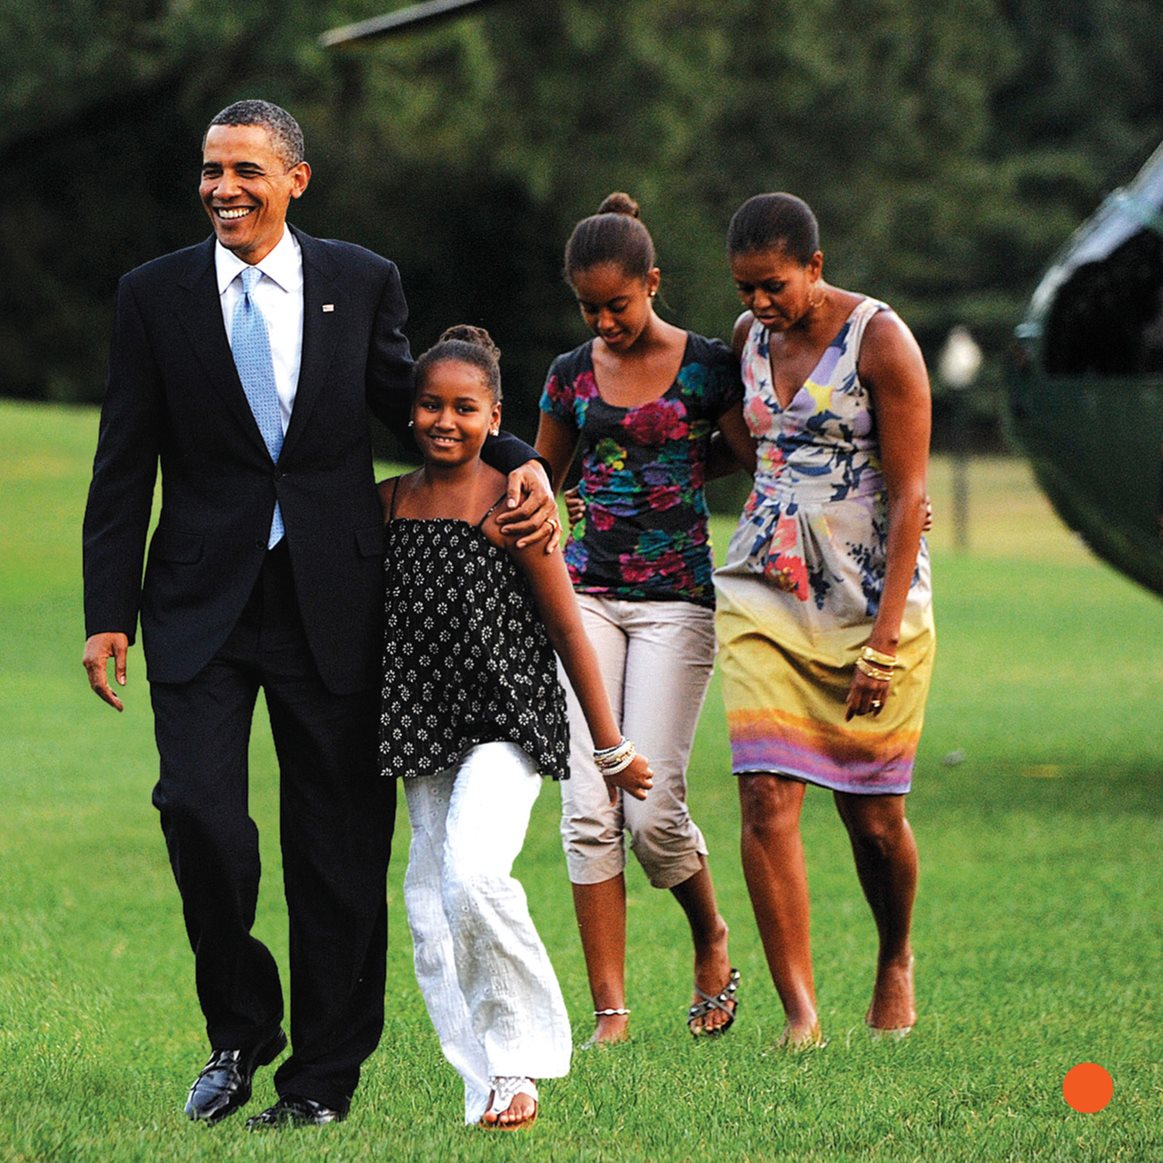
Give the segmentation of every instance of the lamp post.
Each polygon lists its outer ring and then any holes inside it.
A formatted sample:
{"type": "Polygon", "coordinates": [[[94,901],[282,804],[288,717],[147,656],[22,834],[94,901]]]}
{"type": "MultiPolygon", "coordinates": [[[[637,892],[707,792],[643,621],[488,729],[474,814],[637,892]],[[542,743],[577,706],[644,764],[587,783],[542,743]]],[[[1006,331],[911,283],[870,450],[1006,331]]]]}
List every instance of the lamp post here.
{"type": "Polygon", "coordinates": [[[938,359],[938,376],[943,384],[954,391],[953,505],[954,545],[958,552],[968,549],[969,484],[968,477],[968,427],[965,421],[964,391],[971,387],[979,372],[983,358],[982,351],[966,327],[957,324],[949,332],[938,359]]]}

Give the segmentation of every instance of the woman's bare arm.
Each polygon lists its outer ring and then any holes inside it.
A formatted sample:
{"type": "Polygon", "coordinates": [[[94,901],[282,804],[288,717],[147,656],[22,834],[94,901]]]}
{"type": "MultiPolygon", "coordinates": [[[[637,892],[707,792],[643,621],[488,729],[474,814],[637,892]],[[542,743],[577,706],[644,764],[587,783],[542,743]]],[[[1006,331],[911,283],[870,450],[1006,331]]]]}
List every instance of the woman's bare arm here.
{"type": "MultiPolygon", "coordinates": [[[[922,530],[927,518],[927,477],[931,416],[931,400],[928,376],[920,349],[906,325],[893,313],[883,311],[870,321],[864,337],[858,369],[861,380],[871,392],[876,419],[880,456],[888,497],[885,581],[868,645],[878,652],[895,656],[908,593],[916,566],[922,530]]],[[[848,717],[873,710],[872,701],[884,699],[885,687],[857,670],[848,697],[848,717]]]]}

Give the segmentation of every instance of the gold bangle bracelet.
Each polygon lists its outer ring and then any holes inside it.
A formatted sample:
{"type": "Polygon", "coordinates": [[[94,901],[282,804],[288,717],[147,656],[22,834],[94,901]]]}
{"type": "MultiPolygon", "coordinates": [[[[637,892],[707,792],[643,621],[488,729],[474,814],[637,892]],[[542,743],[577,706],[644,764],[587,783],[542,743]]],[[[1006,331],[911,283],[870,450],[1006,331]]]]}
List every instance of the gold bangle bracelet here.
{"type": "Polygon", "coordinates": [[[868,677],[876,681],[887,683],[891,682],[892,678],[892,671],[880,668],[872,665],[863,658],[858,658],[855,664],[856,668],[868,677]]]}
{"type": "Polygon", "coordinates": [[[861,657],[868,662],[884,667],[891,668],[897,664],[897,660],[896,656],[880,652],[869,646],[865,646],[862,651],[861,657]]]}

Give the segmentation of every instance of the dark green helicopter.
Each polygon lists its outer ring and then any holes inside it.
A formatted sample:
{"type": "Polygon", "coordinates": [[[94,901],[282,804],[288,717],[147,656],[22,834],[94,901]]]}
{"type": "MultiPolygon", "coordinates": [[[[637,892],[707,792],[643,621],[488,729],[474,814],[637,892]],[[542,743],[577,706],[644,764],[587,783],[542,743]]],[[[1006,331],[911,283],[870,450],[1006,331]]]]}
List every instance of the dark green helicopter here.
{"type": "Polygon", "coordinates": [[[1074,233],[1042,277],[1017,332],[1016,362],[1009,389],[1009,427],[1058,513],[1101,558],[1157,594],[1163,595],[1163,149],[1161,145],[1129,185],[1114,192],[1074,233]]]}

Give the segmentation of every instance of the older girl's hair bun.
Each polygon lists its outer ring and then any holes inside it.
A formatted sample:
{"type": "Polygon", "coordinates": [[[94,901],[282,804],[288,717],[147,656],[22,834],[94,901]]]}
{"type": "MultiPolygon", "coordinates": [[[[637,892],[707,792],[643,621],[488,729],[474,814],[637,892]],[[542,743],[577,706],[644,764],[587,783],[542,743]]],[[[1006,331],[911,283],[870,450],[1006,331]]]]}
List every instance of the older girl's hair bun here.
{"type": "Polygon", "coordinates": [[[577,223],[565,248],[563,274],[570,285],[578,273],[605,263],[616,263],[628,277],[645,278],[657,263],[653,241],[641,218],[639,204],[625,192],[615,191],[603,200],[597,212],[577,223]]]}
{"type": "Polygon", "coordinates": [[[609,213],[624,214],[637,219],[641,219],[641,213],[639,205],[629,194],[621,191],[615,191],[608,195],[602,202],[598,209],[597,214],[609,213]]]}
{"type": "Polygon", "coordinates": [[[467,324],[457,324],[449,327],[439,337],[438,344],[449,342],[458,342],[482,348],[496,361],[500,359],[501,351],[485,328],[467,324]]]}

